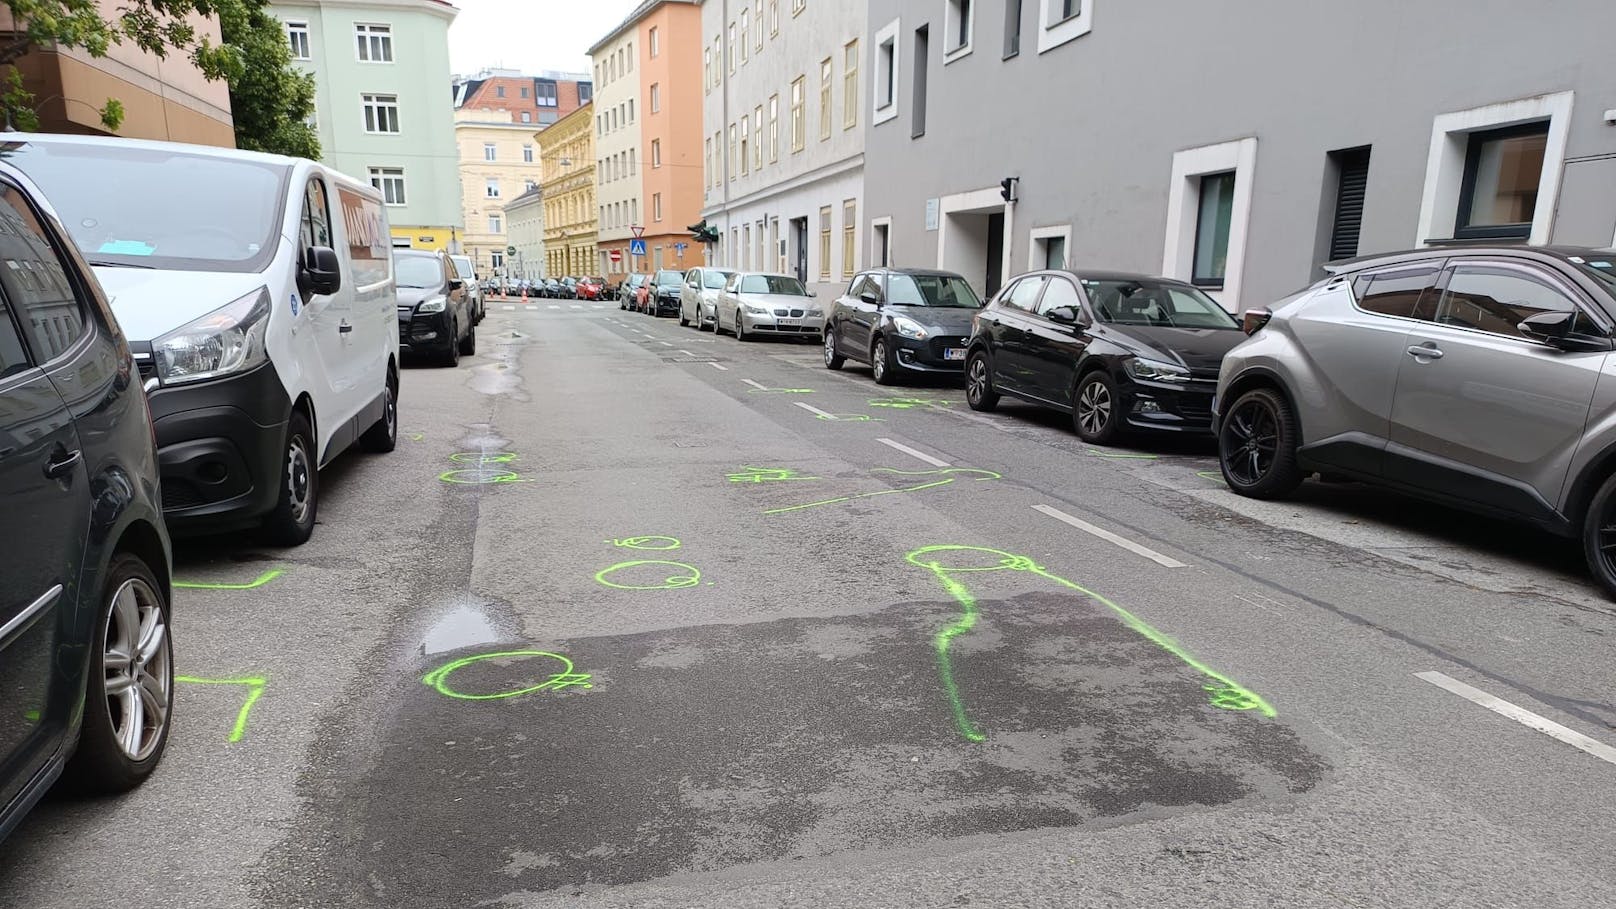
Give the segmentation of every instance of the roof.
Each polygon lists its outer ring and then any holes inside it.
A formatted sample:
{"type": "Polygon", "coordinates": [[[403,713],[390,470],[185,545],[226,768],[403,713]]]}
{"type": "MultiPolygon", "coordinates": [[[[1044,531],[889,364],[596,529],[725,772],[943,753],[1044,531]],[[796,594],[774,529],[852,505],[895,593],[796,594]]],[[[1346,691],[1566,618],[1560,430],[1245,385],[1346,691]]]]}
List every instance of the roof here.
{"type": "Polygon", "coordinates": [[[1481,255],[1500,255],[1533,258],[1552,258],[1563,259],[1575,256],[1609,257],[1616,254],[1616,249],[1560,245],[1552,246],[1533,246],[1517,243],[1468,243],[1446,246],[1439,245],[1413,249],[1365,255],[1327,263],[1322,266],[1326,273],[1332,275],[1351,273],[1371,266],[1444,257],[1465,257],[1481,255]]]}
{"type": "Polygon", "coordinates": [[[36,142],[120,149],[138,149],[223,158],[283,166],[291,166],[310,160],[274,154],[214,146],[156,140],[133,139],[114,136],[9,132],[0,132],[0,143],[23,144],[36,142]]]}
{"type": "Polygon", "coordinates": [[[592,56],[596,51],[616,38],[658,7],[665,3],[680,3],[690,5],[697,5],[701,0],[643,0],[622,22],[588,48],[586,52],[592,56]]]}

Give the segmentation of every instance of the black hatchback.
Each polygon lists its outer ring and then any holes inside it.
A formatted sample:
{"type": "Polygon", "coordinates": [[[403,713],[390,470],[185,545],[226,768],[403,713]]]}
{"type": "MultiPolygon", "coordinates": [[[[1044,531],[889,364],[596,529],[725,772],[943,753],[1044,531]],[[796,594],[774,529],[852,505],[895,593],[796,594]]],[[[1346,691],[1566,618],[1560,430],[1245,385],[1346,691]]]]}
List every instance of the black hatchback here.
{"type": "Polygon", "coordinates": [[[0,500],[8,510],[0,561],[0,840],[65,772],[77,788],[110,791],[132,788],[151,774],[165,749],[172,710],[173,668],[169,631],[171,550],[161,511],[156,445],[147,403],[130,350],[95,276],[32,187],[10,168],[0,164],[0,277],[0,500]]]}
{"type": "Polygon", "coordinates": [[[977,319],[973,328],[966,367],[968,405],[978,411],[992,410],[1002,394],[1071,413],[1077,434],[1093,444],[1109,444],[1129,429],[1210,435],[1213,398],[1224,354],[1246,338],[1239,324],[1223,307],[1191,284],[1158,277],[1114,272],[1040,271],[1012,278],[977,319]]]}
{"type": "Polygon", "coordinates": [[[824,363],[828,369],[840,369],[846,360],[868,363],[877,384],[893,385],[906,375],[940,374],[958,376],[964,366],[971,327],[982,303],[964,277],[953,272],[918,269],[875,269],[855,276],[845,293],[835,301],[827,317],[824,333],[824,363]]]}

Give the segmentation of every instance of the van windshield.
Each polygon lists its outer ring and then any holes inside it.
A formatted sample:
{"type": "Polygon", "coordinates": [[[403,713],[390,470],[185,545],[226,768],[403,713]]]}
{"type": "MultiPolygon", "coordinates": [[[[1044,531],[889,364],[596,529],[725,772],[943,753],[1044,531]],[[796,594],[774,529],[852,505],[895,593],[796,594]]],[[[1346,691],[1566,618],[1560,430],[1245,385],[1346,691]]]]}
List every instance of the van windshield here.
{"type": "Polygon", "coordinates": [[[91,264],[196,271],[251,273],[261,271],[275,253],[283,219],[287,166],[219,156],[125,146],[114,147],[33,140],[0,144],[0,155],[38,184],[91,264]]]}

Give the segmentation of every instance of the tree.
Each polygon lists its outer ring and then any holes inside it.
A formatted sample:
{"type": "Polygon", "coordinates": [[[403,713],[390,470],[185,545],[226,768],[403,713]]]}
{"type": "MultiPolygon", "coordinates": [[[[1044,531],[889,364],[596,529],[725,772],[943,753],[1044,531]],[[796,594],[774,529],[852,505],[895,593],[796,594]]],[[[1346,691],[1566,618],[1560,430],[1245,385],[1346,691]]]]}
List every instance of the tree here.
{"type": "Polygon", "coordinates": [[[216,0],[224,45],[232,57],[226,73],[238,148],[316,159],[321,155],[317,134],[308,121],[314,109],[315,86],[313,77],[293,65],[290,46],[283,25],[266,11],[264,0],[216,0]]]}

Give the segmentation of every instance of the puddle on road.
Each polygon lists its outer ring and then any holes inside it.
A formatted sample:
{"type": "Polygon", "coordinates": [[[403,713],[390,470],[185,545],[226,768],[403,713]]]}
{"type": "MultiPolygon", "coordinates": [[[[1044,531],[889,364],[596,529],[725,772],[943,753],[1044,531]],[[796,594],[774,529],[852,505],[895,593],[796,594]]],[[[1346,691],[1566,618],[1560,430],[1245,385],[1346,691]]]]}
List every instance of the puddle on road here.
{"type": "Polygon", "coordinates": [[[503,635],[483,608],[475,603],[468,600],[454,605],[435,622],[424,634],[418,652],[427,655],[436,654],[480,644],[491,643],[502,639],[503,635]]]}
{"type": "Polygon", "coordinates": [[[494,343],[493,361],[473,367],[468,382],[472,389],[484,395],[499,395],[508,396],[518,401],[527,401],[527,396],[520,391],[522,383],[520,375],[520,349],[526,342],[526,336],[518,332],[512,331],[498,336],[494,343]]]}

